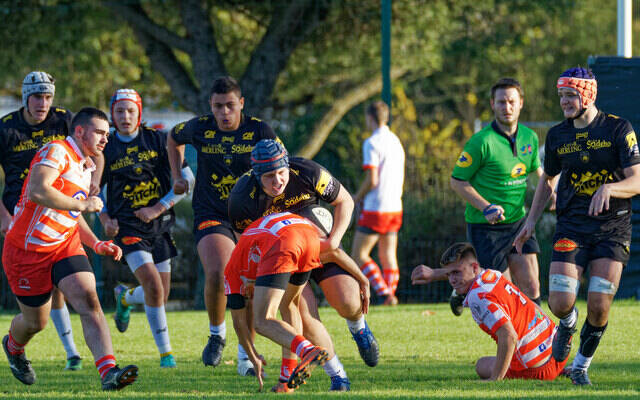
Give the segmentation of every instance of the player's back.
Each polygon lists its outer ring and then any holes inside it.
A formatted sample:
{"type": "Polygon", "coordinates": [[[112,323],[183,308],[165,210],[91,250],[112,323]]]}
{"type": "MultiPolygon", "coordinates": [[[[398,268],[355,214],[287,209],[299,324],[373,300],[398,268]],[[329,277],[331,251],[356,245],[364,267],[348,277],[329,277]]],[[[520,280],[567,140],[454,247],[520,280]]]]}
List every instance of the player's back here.
{"type": "Polygon", "coordinates": [[[376,130],[373,135],[366,140],[363,147],[364,163],[363,168],[373,167],[377,168],[379,180],[379,184],[365,196],[365,200],[364,209],[370,211],[393,212],[402,210],[401,196],[403,190],[405,155],[403,147],[399,139],[388,127],[384,126],[376,130]]]}

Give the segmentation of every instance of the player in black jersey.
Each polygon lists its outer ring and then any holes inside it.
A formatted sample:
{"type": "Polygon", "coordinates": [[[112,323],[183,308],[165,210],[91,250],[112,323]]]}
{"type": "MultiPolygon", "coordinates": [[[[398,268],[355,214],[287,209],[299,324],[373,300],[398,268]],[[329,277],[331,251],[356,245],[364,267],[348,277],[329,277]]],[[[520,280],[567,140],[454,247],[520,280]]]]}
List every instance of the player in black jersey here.
{"type": "MultiPolygon", "coordinates": [[[[255,146],[251,160],[253,169],[240,178],[231,193],[229,201],[229,218],[235,229],[240,233],[252,222],[260,217],[274,213],[286,211],[296,212],[303,216],[309,217],[303,212],[307,206],[318,204],[321,199],[334,206],[334,223],[328,237],[321,243],[321,251],[339,248],[342,237],[349,225],[354,205],[351,195],[330,173],[313,161],[297,157],[289,159],[284,146],[274,140],[262,140],[255,146]]],[[[322,289],[330,305],[336,309],[341,316],[345,318],[362,357],[368,366],[375,366],[378,361],[378,344],[365,321],[360,292],[362,288],[356,279],[334,263],[330,263],[312,272],[312,277],[322,289]]],[[[310,313],[309,319],[318,318],[317,307],[312,291],[308,288],[303,292],[308,308],[301,313],[310,313]]]]}
{"type": "Polygon", "coordinates": [[[546,138],[544,172],[538,185],[527,221],[515,241],[518,251],[534,231],[535,225],[557,181],[557,221],[550,272],[549,308],[560,320],[558,331],[554,338],[552,354],[558,362],[568,358],[571,347],[571,336],[576,331],[578,315],[575,303],[581,275],[589,268],[590,279],[587,301],[587,317],[580,334],[580,347],[571,367],[571,380],[578,385],[591,385],[587,371],[607,324],[610,307],[619,283],[623,267],[628,261],[631,236],[631,197],[640,193],[640,155],[635,132],[627,120],[599,111],[595,106],[597,83],[591,71],[581,68],[572,68],[562,73],[557,83],[560,104],[566,120],[551,128],[546,138]]]}
{"type": "MultiPolygon", "coordinates": [[[[114,316],[118,330],[123,333],[128,327],[131,307],[135,304],[143,304],[152,333],[160,354],[160,367],[171,368],[177,366],[172,352],[164,307],[169,296],[171,276],[171,258],[177,254],[169,231],[175,220],[173,205],[186,195],[175,195],[171,186],[171,174],[166,151],[166,135],[141,123],[142,99],[134,89],[118,89],[112,97],[110,109],[114,129],[104,152],[104,170],[101,181],[107,190],[106,209],[99,215],[107,236],[114,236],[123,253],[129,267],[141,285],[130,289],[120,284],[114,290],[116,298],[116,312],[114,316]]],[[[186,166],[181,173],[193,181],[191,170],[186,166]]]]}
{"type": "MultiPolygon", "coordinates": [[[[232,188],[238,178],[250,169],[250,153],[257,142],[264,138],[276,138],[275,134],[266,123],[242,113],[244,102],[239,85],[232,77],[222,77],[213,82],[210,100],[212,114],[197,117],[174,127],[168,138],[168,149],[174,183],[174,190],[178,194],[186,190],[185,180],[180,176],[180,167],[184,159],[184,144],[191,144],[197,151],[197,164],[196,181],[193,195],[194,233],[198,252],[205,274],[205,304],[208,312],[210,337],[202,355],[204,364],[217,366],[221,359],[223,348],[226,342],[226,327],[224,322],[226,302],[224,291],[224,270],[237,240],[227,216],[227,199],[232,188]]],[[[238,371],[242,376],[250,372],[252,366],[243,348],[238,348],[238,371]]]]}
{"type": "MultiPolygon", "coordinates": [[[[26,177],[28,173],[30,164],[37,151],[45,144],[53,140],[63,139],[68,135],[72,117],[72,113],[63,108],[52,106],[55,93],[54,78],[46,72],[34,71],[25,76],[22,86],[22,108],[0,118],[0,164],[4,172],[5,182],[0,211],[0,232],[4,236],[8,229],[26,177]]],[[[55,286],[52,295],[51,317],[67,354],[66,370],[76,370],[82,368],[82,362],[75,345],[68,311],[62,294],[55,286]]]]}

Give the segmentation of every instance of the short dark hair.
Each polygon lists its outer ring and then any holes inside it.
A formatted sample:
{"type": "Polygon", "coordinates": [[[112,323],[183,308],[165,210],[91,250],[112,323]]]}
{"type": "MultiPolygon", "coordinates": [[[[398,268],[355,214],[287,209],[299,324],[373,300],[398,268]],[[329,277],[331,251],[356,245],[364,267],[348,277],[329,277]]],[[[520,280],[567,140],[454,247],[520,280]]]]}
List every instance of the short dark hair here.
{"type": "Polygon", "coordinates": [[[440,266],[443,267],[450,264],[457,262],[466,257],[471,256],[477,260],[477,255],[475,250],[472,244],[467,242],[457,242],[450,246],[442,255],[440,261],[440,266]]]}
{"type": "Polygon", "coordinates": [[[236,93],[239,99],[242,95],[240,86],[236,80],[230,76],[223,76],[214,80],[211,91],[210,97],[216,94],[226,94],[232,92],[236,93]]]}
{"type": "Polygon", "coordinates": [[[501,78],[492,86],[491,91],[491,97],[492,101],[495,97],[495,94],[498,89],[515,88],[519,92],[520,98],[524,98],[524,92],[521,85],[519,81],[513,78],[501,78]]]}
{"type": "Polygon", "coordinates": [[[109,120],[105,113],[99,109],[92,107],[83,108],[75,114],[72,120],[70,130],[72,135],[74,133],[77,126],[86,126],[91,120],[95,118],[105,120],[108,124],[109,120]]]}
{"type": "Polygon", "coordinates": [[[386,124],[389,120],[389,107],[385,102],[381,101],[376,101],[368,106],[366,110],[366,114],[370,116],[374,119],[377,124],[382,124],[380,123],[386,124]]]}

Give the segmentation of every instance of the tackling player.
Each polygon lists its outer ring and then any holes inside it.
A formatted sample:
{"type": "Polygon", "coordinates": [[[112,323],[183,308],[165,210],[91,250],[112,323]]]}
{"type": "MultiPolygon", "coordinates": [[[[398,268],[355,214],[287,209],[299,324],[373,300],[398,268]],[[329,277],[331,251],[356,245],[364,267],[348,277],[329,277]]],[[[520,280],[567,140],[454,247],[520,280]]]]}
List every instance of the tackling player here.
{"type": "MultiPolygon", "coordinates": [[[[226,340],[226,326],[224,320],[226,297],[224,293],[224,270],[237,240],[233,229],[228,221],[227,200],[232,187],[240,176],[250,169],[250,153],[257,142],[264,138],[276,138],[275,134],[265,122],[242,114],[244,102],[239,85],[232,77],[222,77],[213,81],[210,99],[212,114],[194,118],[173,128],[168,138],[168,154],[174,182],[174,193],[179,194],[186,192],[188,185],[180,171],[183,164],[185,143],[191,144],[197,151],[197,173],[192,203],[194,212],[194,234],[198,252],[205,274],[204,299],[209,318],[210,339],[201,354],[204,365],[218,366],[226,340]]],[[[243,349],[238,347],[238,372],[242,375],[249,374],[251,365],[243,349]]]]}
{"type": "MultiPolygon", "coordinates": [[[[105,168],[102,177],[102,182],[107,188],[106,209],[99,215],[107,236],[115,237],[116,243],[122,248],[127,264],[140,283],[137,287],[129,289],[122,285],[115,287],[116,311],[114,317],[118,330],[123,333],[128,327],[132,305],[143,303],[149,326],[160,354],[160,367],[169,368],[176,366],[170,342],[165,307],[170,292],[171,272],[171,258],[177,254],[170,232],[176,217],[171,207],[186,195],[175,195],[171,187],[171,173],[166,150],[166,135],[141,124],[142,99],[134,89],[119,89],[112,96],[110,106],[114,132],[104,151],[105,168]]],[[[181,172],[190,179],[189,186],[193,186],[193,174],[187,165],[181,172]]]]}
{"type": "Polygon", "coordinates": [[[116,366],[109,330],[97,296],[95,278],[82,244],[91,248],[98,254],[120,259],[122,251],[117,245],[97,239],[82,216],[82,212],[94,212],[102,209],[102,202],[98,197],[88,196],[94,164],[89,157],[100,154],[107,142],[109,128],[107,116],[100,110],[93,108],[83,108],[74,116],[70,128],[74,135],[51,142],[38,151],[31,164],[13,220],[5,239],[3,251],[3,265],[12,291],[16,296],[21,313],[13,318],[9,332],[3,339],[2,344],[13,375],[24,384],[33,384],[37,378],[25,353],[25,346],[33,336],[45,328],[51,304],[51,293],[54,286],[58,287],[80,316],[86,342],[94,357],[96,366],[101,377],[103,390],[116,390],[134,382],[138,373],[138,366],[130,365],[121,369],[116,366]]]}
{"type": "MultiPolygon", "coordinates": [[[[328,237],[321,242],[323,251],[337,249],[350,221],[353,204],[352,197],[342,185],[322,167],[312,161],[301,158],[289,158],[284,146],[277,141],[268,139],[258,142],[251,156],[252,172],[242,176],[233,189],[229,201],[229,218],[235,229],[241,232],[251,223],[263,216],[284,211],[298,212],[311,205],[317,204],[322,200],[334,206],[334,223],[328,237]]],[[[361,286],[355,278],[335,263],[327,263],[323,268],[314,270],[311,276],[318,283],[329,303],[347,322],[348,327],[366,364],[372,367],[378,364],[379,346],[366,321],[361,304],[361,286]]],[[[315,319],[320,323],[315,298],[312,291],[304,291],[305,302],[310,308],[303,307],[302,312],[309,313],[308,320],[315,319]]]]}
{"type": "Polygon", "coordinates": [[[587,370],[598,345],[607,327],[610,307],[618,287],[623,267],[628,262],[631,237],[631,198],[640,192],[640,153],[635,132],[627,120],[600,111],[596,108],[597,82],[591,71],[583,68],[572,68],[563,72],[557,82],[560,105],[566,119],[549,130],[545,144],[544,172],[537,187],[527,220],[514,242],[520,252],[524,243],[532,234],[546,202],[557,183],[557,221],[549,280],[549,307],[560,320],[558,333],[553,342],[553,356],[559,361],[565,360],[570,354],[572,334],[577,330],[578,312],[575,305],[580,279],[588,268],[590,276],[587,299],[587,317],[581,330],[579,351],[572,364],[571,379],[575,385],[591,385],[587,370]]]}
{"type": "MultiPolygon", "coordinates": [[[[0,204],[0,234],[6,235],[14,213],[14,209],[19,199],[24,181],[28,173],[30,164],[37,151],[44,145],[53,140],[62,140],[68,135],[72,116],[68,110],[58,107],[52,107],[55,91],[55,80],[47,72],[33,71],[26,75],[22,84],[22,108],[0,118],[0,164],[4,172],[5,182],[2,200],[0,204]]],[[[50,315],[67,355],[66,370],[79,370],[82,366],[82,361],[75,344],[69,313],[62,293],[55,287],[52,293],[51,311],[50,315]]]]}

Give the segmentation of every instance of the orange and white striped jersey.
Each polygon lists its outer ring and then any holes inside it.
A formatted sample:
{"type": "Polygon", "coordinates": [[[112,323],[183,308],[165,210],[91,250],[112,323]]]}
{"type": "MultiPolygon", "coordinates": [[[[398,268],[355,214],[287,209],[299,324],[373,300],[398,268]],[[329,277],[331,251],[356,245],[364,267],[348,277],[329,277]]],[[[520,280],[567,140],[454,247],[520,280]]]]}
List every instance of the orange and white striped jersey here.
{"type": "Polygon", "coordinates": [[[511,361],[510,370],[518,371],[533,367],[550,356],[552,340],[556,329],[555,325],[532,301],[519,291],[514,284],[502,276],[502,274],[498,271],[488,269],[483,271],[472,285],[464,301],[464,305],[470,308],[473,317],[477,324],[495,340],[497,340],[496,332],[507,322],[511,322],[518,337],[515,352],[511,361]]]}
{"type": "Polygon", "coordinates": [[[47,144],[40,149],[32,160],[29,173],[23,186],[20,199],[16,207],[14,216],[6,239],[19,248],[37,252],[51,252],[55,250],[77,231],[80,212],[59,210],[48,208],[30,201],[26,192],[31,178],[31,172],[36,165],[44,165],[57,170],[58,176],[52,186],[67,196],[79,199],[86,199],[90,188],[91,173],[95,168],[93,161],[89,158],[84,157],[73,138],[69,136],[65,140],[53,141],[47,144]]]}

